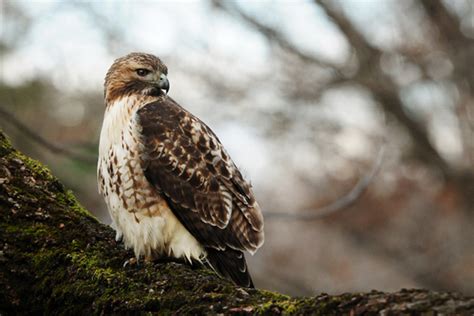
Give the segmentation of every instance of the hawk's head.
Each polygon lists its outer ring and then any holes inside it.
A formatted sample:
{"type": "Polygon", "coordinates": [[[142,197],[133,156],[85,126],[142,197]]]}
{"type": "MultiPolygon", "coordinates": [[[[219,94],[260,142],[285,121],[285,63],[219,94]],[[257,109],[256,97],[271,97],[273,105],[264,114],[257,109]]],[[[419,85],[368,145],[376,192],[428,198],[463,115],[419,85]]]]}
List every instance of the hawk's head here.
{"type": "Polygon", "coordinates": [[[108,71],[105,78],[105,87],[104,91],[106,104],[110,104],[119,98],[133,94],[152,95],[162,95],[169,90],[169,82],[167,78],[167,68],[158,57],[150,54],[142,53],[131,53],[123,57],[116,59],[108,71]]]}

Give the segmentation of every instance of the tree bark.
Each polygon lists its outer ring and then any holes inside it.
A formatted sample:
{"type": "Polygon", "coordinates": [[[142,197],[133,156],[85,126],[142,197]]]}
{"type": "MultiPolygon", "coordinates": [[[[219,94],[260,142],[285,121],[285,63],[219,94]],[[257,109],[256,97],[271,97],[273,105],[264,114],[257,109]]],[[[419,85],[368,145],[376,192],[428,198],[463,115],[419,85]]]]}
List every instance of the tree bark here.
{"type": "Polygon", "coordinates": [[[373,292],[336,295],[319,294],[314,297],[295,298],[264,290],[239,288],[203,267],[196,267],[175,263],[151,263],[124,267],[123,263],[134,255],[114,240],[114,232],[107,226],[100,223],[83,208],[79,204],[73,195],[44,166],[15,150],[0,130],[0,315],[19,314],[95,314],[156,312],[166,314],[286,314],[347,315],[434,315],[441,314],[472,315],[474,311],[474,298],[455,293],[436,292],[420,289],[403,290],[393,293],[373,292]]]}

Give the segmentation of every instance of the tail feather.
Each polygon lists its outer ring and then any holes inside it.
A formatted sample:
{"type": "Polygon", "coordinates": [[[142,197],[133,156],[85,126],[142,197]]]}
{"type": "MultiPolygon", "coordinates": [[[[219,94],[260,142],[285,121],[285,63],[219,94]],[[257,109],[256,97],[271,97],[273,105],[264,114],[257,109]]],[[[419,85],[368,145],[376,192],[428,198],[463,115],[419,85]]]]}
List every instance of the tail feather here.
{"type": "Polygon", "coordinates": [[[221,251],[211,248],[206,248],[207,254],[207,260],[209,264],[217,273],[223,277],[230,279],[235,283],[240,286],[250,288],[254,288],[253,282],[248,270],[245,258],[243,252],[231,249],[228,249],[221,251]]]}

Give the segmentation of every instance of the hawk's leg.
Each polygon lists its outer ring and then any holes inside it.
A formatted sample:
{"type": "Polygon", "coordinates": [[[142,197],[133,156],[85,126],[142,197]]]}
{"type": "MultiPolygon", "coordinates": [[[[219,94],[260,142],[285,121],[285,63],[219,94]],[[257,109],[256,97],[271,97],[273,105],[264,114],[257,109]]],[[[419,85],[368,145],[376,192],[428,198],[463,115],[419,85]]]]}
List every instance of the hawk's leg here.
{"type": "MultiPolygon", "coordinates": [[[[151,256],[146,256],[143,260],[144,264],[161,263],[172,263],[185,264],[189,264],[189,262],[188,262],[182,258],[178,258],[166,256],[157,257],[151,256]]],[[[132,266],[139,266],[139,261],[136,257],[132,257],[124,262],[123,267],[132,266]]]]}
{"type": "Polygon", "coordinates": [[[172,263],[185,264],[187,263],[185,259],[168,256],[161,256],[156,258],[155,259],[154,257],[153,262],[158,263],[172,263]]]}
{"type": "Polygon", "coordinates": [[[183,265],[187,265],[191,267],[192,269],[196,269],[202,267],[204,263],[199,262],[198,260],[192,259],[191,262],[185,258],[181,257],[182,258],[178,258],[170,256],[161,256],[157,258],[154,258],[153,262],[156,263],[164,263],[162,264],[169,263],[175,263],[183,265]]]}
{"type": "Polygon", "coordinates": [[[128,266],[138,266],[138,261],[136,257],[133,257],[129,259],[124,262],[123,265],[124,268],[128,266]]]}
{"type": "MultiPolygon", "coordinates": [[[[124,262],[123,267],[130,266],[137,266],[137,268],[140,264],[139,259],[135,258],[137,257],[132,257],[124,262]]],[[[155,260],[153,257],[145,256],[143,260],[143,262],[145,265],[153,263],[155,260]]]]}

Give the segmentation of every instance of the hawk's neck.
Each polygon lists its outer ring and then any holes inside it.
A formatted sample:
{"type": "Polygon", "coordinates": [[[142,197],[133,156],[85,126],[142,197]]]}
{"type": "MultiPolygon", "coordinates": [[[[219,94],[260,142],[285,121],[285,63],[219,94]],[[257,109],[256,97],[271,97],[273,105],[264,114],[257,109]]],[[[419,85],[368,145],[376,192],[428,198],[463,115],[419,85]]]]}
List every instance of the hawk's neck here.
{"type": "Polygon", "coordinates": [[[157,97],[139,95],[137,96],[127,96],[122,98],[118,98],[107,104],[105,111],[102,127],[100,138],[99,154],[107,154],[108,150],[113,144],[117,144],[121,143],[123,131],[130,129],[135,130],[135,113],[141,108],[148,104],[157,100],[157,97]]]}
{"type": "Polygon", "coordinates": [[[139,109],[147,104],[158,100],[161,97],[156,96],[136,94],[134,95],[129,95],[121,97],[118,97],[106,103],[106,112],[105,110],[106,116],[109,112],[116,111],[120,111],[133,112],[139,109]]]}

